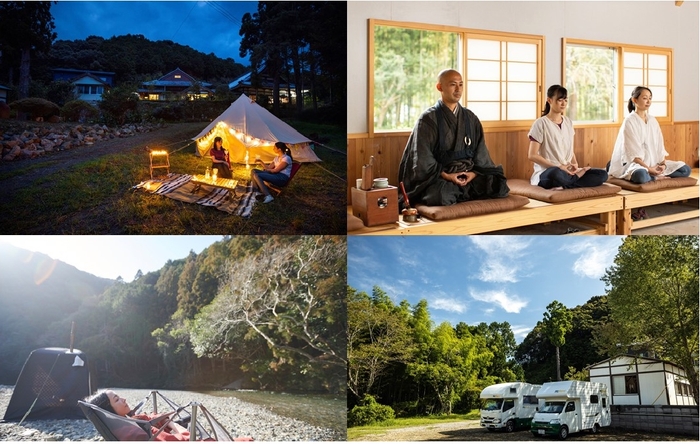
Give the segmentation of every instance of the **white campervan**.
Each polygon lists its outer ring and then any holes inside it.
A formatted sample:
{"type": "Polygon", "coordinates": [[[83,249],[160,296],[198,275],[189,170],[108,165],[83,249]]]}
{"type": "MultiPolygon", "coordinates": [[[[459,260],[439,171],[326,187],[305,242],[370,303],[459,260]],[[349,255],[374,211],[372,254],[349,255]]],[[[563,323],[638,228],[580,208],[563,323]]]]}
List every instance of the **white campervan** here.
{"type": "Polygon", "coordinates": [[[602,427],[611,425],[610,401],[607,386],[602,383],[579,381],[559,381],[544,383],[537,394],[537,398],[543,403],[534,417],[531,424],[531,432],[536,436],[554,435],[564,440],[569,434],[585,430],[589,430],[595,433],[602,427]]]}
{"type": "Polygon", "coordinates": [[[520,382],[512,382],[492,385],[483,389],[480,396],[482,400],[480,425],[490,431],[501,429],[511,432],[518,428],[530,426],[530,422],[535,413],[538,403],[536,395],[541,386],[520,382]]]}

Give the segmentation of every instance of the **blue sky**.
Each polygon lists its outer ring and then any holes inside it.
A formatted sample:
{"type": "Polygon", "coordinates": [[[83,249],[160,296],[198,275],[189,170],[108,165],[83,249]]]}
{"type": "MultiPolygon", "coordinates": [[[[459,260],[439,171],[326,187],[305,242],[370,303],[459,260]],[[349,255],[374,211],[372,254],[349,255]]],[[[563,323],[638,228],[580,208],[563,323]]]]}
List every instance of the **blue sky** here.
{"type": "Polygon", "coordinates": [[[592,297],[605,294],[605,285],[600,279],[612,263],[623,238],[616,236],[492,236],[368,237],[348,236],[348,286],[370,294],[374,285],[379,286],[397,303],[405,299],[413,305],[421,299],[428,301],[431,318],[437,325],[445,320],[455,325],[459,322],[475,325],[481,322],[509,322],[518,342],[522,341],[542,317],[548,303],[557,300],[570,308],[583,304],[592,297]]]}
{"type": "Polygon", "coordinates": [[[192,48],[206,54],[213,53],[220,58],[230,58],[247,66],[249,58],[243,59],[239,56],[241,18],[247,12],[253,13],[257,11],[257,2],[248,2],[228,1],[218,2],[202,1],[198,2],[182,1],[60,1],[51,5],[51,13],[53,17],[58,40],[71,40],[84,39],[91,35],[100,36],[106,39],[126,34],[141,35],[152,41],[169,40],[192,48]]]}
{"type": "Polygon", "coordinates": [[[44,236],[0,236],[0,241],[31,251],[43,253],[53,258],[74,266],[80,270],[103,278],[116,279],[119,275],[127,282],[131,282],[139,269],[144,273],[159,270],[167,261],[185,258],[191,250],[198,254],[215,242],[221,240],[223,236],[187,236],[183,235],[171,236],[44,236]]]}

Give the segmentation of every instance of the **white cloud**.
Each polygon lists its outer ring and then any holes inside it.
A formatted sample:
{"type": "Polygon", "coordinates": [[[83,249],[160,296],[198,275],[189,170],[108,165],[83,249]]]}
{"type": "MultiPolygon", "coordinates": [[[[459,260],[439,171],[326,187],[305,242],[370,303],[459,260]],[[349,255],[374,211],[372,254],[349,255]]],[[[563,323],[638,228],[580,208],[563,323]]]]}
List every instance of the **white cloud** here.
{"type": "Polygon", "coordinates": [[[521,237],[511,236],[472,236],[470,238],[473,244],[482,251],[485,257],[481,262],[480,273],[478,277],[481,281],[488,282],[509,282],[514,283],[519,281],[518,275],[521,270],[520,264],[523,262],[519,260],[528,250],[530,242],[521,237]]]}
{"type": "Polygon", "coordinates": [[[573,244],[568,247],[568,251],[574,254],[580,254],[572,266],[574,273],[580,276],[593,279],[599,279],[604,275],[606,268],[612,265],[619,246],[619,242],[610,242],[604,243],[587,241],[573,244]]]}
{"type": "Polygon", "coordinates": [[[524,339],[534,327],[530,326],[516,325],[515,326],[511,326],[511,329],[516,339],[516,341],[524,339]]]}
{"type": "Polygon", "coordinates": [[[482,264],[480,272],[479,279],[485,282],[512,282],[514,283],[518,281],[517,273],[518,271],[518,267],[511,264],[506,264],[503,258],[489,258],[482,264]]]}
{"type": "Polygon", "coordinates": [[[509,295],[502,291],[480,291],[473,289],[469,289],[470,295],[475,300],[495,305],[502,308],[504,310],[509,313],[519,313],[528,303],[527,301],[522,299],[516,295],[509,295]]]}
{"type": "Polygon", "coordinates": [[[466,304],[455,299],[451,298],[444,298],[440,297],[433,300],[431,306],[436,309],[441,310],[452,312],[460,313],[464,313],[466,309],[466,304]]]}

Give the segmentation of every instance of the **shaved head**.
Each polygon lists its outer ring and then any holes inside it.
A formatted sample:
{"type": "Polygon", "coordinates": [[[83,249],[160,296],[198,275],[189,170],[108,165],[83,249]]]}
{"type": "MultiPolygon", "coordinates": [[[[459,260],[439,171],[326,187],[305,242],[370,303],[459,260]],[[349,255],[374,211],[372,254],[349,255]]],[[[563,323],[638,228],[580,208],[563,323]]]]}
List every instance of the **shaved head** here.
{"type": "Polygon", "coordinates": [[[440,71],[438,75],[437,82],[442,84],[444,80],[448,75],[455,74],[462,76],[459,72],[453,69],[445,69],[441,71],[440,71]]]}

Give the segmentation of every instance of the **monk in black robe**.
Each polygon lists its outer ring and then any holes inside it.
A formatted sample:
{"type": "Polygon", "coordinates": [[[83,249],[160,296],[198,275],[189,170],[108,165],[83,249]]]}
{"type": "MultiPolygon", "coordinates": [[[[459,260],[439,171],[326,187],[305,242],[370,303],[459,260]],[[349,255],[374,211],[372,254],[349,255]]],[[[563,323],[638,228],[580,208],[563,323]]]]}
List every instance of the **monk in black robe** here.
{"type": "MultiPolygon", "coordinates": [[[[459,104],[463,87],[462,76],[456,70],[444,70],[439,75],[436,87],[441,93],[442,98],[432,107],[427,109],[420,117],[409,139],[401,160],[399,172],[399,181],[403,183],[411,203],[421,203],[432,206],[444,206],[471,200],[506,197],[509,191],[502,167],[494,164],[485,145],[482,125],[474,113],[459,104]]],[[[403,196],[400,196],[400,208],[404,207],[403,196]]]]}

